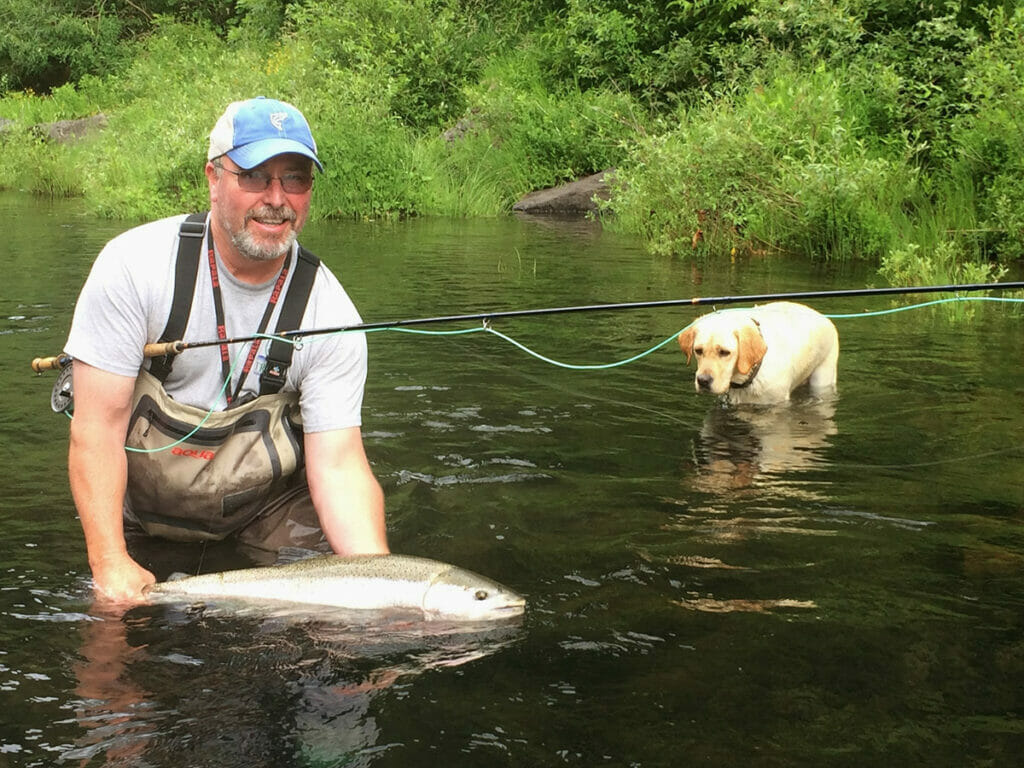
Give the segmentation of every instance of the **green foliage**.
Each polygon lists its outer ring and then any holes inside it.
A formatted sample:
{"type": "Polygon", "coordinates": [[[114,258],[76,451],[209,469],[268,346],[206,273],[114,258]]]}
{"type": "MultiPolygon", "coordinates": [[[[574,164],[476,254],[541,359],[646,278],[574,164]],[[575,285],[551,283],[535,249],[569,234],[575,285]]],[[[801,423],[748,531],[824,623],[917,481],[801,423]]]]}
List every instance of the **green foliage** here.
{"type": "Polygon", "coordinates": [[[56,89],[48,96],[39,97],[32,93],[20,92],[13,92],[3,98],[3,116],[20,127],[27,127],[32,125],[79,117],[99,111],[91,93],[97,81],[89,79],[87,87],[77,89],[69,85],[62,86],[56,89]]]}
{"type": "Polygon", "coordinates": [[[687,91],[707,85],[714,77],[714,45],[735,39],[732,24],[743,16],[748,4],[739,0],[708,2],[704,0],[568,0],[563,10],[549,16],[541,35],[538,54],[542,68],[549,73],[552,83],[570,83],[582,89],[610,86],[635,94],[654,106],[676,101],[687,91]]]}
{"type": "Polygon", "coordinates": [[[474,112],[470,117],[470,122],[488,132],[492,145],[503,154],[515,156],[520,178],[527,186],[518,190],[518,194],[600,171],[617,164],[624,158],[624,145],[642,125],[644,118],[627,96],[607,89],[596,89],[587,93],[570,89],[562,93],[553,93],[546,88],[543,74],[537,62],[528,57],[512,56],[495,61],[469,96],[474,112]]]}
{"type": "Polygon", "coordinates": [[[803,61],[829,60],[841,57],[846,58],[856,53],[862,44],[865,33],[862,24],[863,11],[858,0],[839,0],[835,2],[821,2],[817,0],[757,0],[749,7],[749,13],[736,23],[735,28],[744,33],[743,44],[748,46],[755,40],[761,48],[780,52],[784,51],[803,61]]]}
{"type": "Polygon", "coordinates": [[[85,76],[120,72],[135,53],[131,42],[150,31],[156,20],[162,16],[206,24],[223,31],[234,17],[234,0],[208,0],[198,3],[175,0],[0,0],[0,19],[6,32],[0,39],[0,93],[19,90],[47,93],[64,84],[79,82],[85,76]]]}
{"type": "MultiPolygon", "coordinates": [[[[945,241],[938,244],[934,251],[926,255],[916,242],[894,251],[884,258],[878,273],[893,286],[971,284],[989,283],[1001,280],[1007,272],[1006,268],[993,263],[972,261],[971,255],[952,241],[945,241]]],[[[973,315],[973,305],[945,304],[945,311],[955,320],[973,315]]]]}
{"type": "Polygon", "coordinates": [[[949,129],[953,121],[965,108],[967,102],[963,87],[963,61],[980,42],[977,30],[959,25],[956,11],[961,3],[951,3],[946,7],[935,8],[926,4],[894,4],[903,7],[905,15],[895,17],[902,23],[886,28],[881,21],[877,21],[876,41],[864,48],[863,57],[892,67],[903,82],[902,99],[904,105],[900,119],[901,128],[913,133],[928,149],[920,159],[923,164],[941,165],[949,156],[949,129]]]}
{"type": "Polygon", "coordinates": [[[229,39],[236,40],[243,40],[249,38],[270,41],[279,39],[284,28],[288,12],[288,8],[292,3],[288,0],[235,0],[238,17],[238,25],[229,31],[229,39]]]}
{"type": "MultiPolygon", "coordinates": [[[[972,261],[970,256],[953,241],[945,241],[938,244],[934,251],[926,255],[917,243],[912,243],[891,253],[884,259],[878,273],[893,286],[977,284],[999,281],[1005,276],[1006,268],[992,263],[972,261]]],[[[973,316],[975,305],[962,303],[946,303],[934,308],[941,311],[952,320],[959,321],[973,316]]]]}
{"type": "Polygon", "coordinates": [[[420,192],[417,209],[421,214],[469,217],[492,216],[507,209],[523,190],[530,188],[519,154],[504,151],[496,146],[489,131],[478,129],[471,123],[467,123],[466,133],[456,141],[450,142],[438,138],[422,139],[416,143],[413,159],[413,168],[420,192]]]}
{"type": "Polygon", "coordinates": [[[16,143],[17,151],[9,156],[17,163],[13,166],[5,163],[0,173],[0,186],[18,188],[37,195],[56,199],[79,196],[84,192],[83,179],[80,170],[81,148],[55,147],[27,130],[19,129],[16,143]]]}
{"type": "Polygon", "coordinates": [[[258,51],[248,48],[244,52],[227,49],[211,30],[164,20],[134,62],[117,80],[83,79],[78,88],[63,86],[44,99],[7,98],[1,112],[15,118],[20,131],[29,136],[29,124],[105,112],[109,124],[89,140],[67,145],[46,141],[35,147],[27,142],[9,141],[0,146],[4,167],[14,170],[3,185],[45,192],[54,188],[85,196],[98,215],[136,219],[166,215],[187,208],[197,209],[206,205],[206,183],[202,171],[205,160],[205,139],[217,117],[231,99],[254,95],[249,88],[271,91],[272,79],[260,75],[262,62],[258,51]],[[74,184],[65,183],[65,176],[75,180],[74,184]]]}
{"type": "Polygon", "coordinates": [[[439,0],[354,0],[341,4],[325,0],[312,0],[290,6],[288,15],[297,38],[308,41],[316,57],[334,67],[374,78],[388,91],[390,110],[404,122],[415,128],[438,127],[461,113],[466,108],[461,89],[479,72],[479,60],[486,52],[491,38],[480,32],[473,19],[460,13],[457,5],[439,0]]]}
{"type": "Polygon", "coordinates": [[[119,82],[118,98],[122,105],[110,118],[108,127],[102,135],[102,147],[89,174],[90,187],[87,193],[99,215],[139,219],[166,215],[184,209],[198,210],[207,205],[204,172],[206,139],[216,119],[229,101],[267,90],[271,80],[263,73],[261,52],[254,48],[229,50],[212,30],[164,19],[147,42],[144,50],[119,82]]]}
{"type": "Polygon", "coordinates": [[[606,91],[572,92],[559,96],[546,91],[537,61],[516,54],[497,60],[488,68],[481,85],[467,92],[470,109],[445,137],[425,137],[418,140],[414,171],[422,183],[421,212],[463,215],[490,215],[509,210],[514,202],[527,192],[587,175],[616,165],[624,156],[626,142],[638,126],[632,114],[634,104],[623,95],[606,91]]]}
{"type": "Polygon", "coordinates": [[[76,80],[84,74],[119,68],[130,52],[120,47],[122,24],[116,16],[90,12],[87,4],[64,0],[3,0],[0,6],[0,20],[6,31],[0,38],[0,92],[29,89],[43,94],[71,80],[76,80]]]}
{"type": "Polygon", "coordinates": [[[964,82],[973,109],[956,121],[951,135],[957,160],[950,168],[950,176],[962,178],[979,191],[976,227],[986,234],[985,242],[997,257],[1004,259],[1019,258],[1024,254],[1024,72],[1021,65],[1024,60],[1024,9],[1017,8],[1011,16],[996,10],[989,19],[993,34],[990,43],[979,47],[968,57],[964,82]]]}
{"type": "Polygon", "coordinates": [[[300,40],[259,44],[251,38],[236,45],[227,44],[208,28],[166,20],[160,23],[132,65],[114,85],[92,79],[81,89],[62,88],[46,100],[19,98],[5,100],[2,113],[17,117],[19,126],[44,121],[74,105],[80,116],[97,110],[86,108],[90,96],[100,107],[117,102],[106,129],[90,144],[89,149],[42,144],[25,149],[19,140],[0,146],[4,168],[15,169],[0,185],[44,191],[62,187],[70,194],[83,194],[98,215],[134,219],[153,218],[184,210],[198,210],[208,205],[204,168],[207,138],[215,121],[230,101],[269,94],[298,104],[312,124],[328,171],[316,184],[314,214],[357,216],[414,211],[418,192],[407,182],[413,143],[400,123],[389,113],[387,101],[373,78],[340,69],[331,70],[316,60],[310,46],[300,40]],[[76,187],[61,186],[61,168],[80,181],[76,187]],[[33,110],[17,105],[33,104],[33,110]]]}
{"type": "MultiPolygon", "coordinates": [[[[347,88],[348,97],[314,102],[306,112],[316,132],[321,157],[327,169],[319,183],[314,207],[316,216],[376,217],[417,213],[417,186],[411,172],[413,147],[407,129],[388,112],[386,103],[372,100],[369,92],[364,99],[352,99],[351,95],[362,88],[370,92],[373,82],[365,81],[347,88]]],[[[336,84],[346,81],[342,73],[336,73],[336,84]]]]}
{"type": "Polygon", "coordinates": [[[942,272],[1024,255],[1024,12],[1001,0],[722,0],[512,0],[498,4],[473,0],[117,0],[0,0],[0,16],[13,33],[0,41],[0,185],[51,195],[81,195],[100,214],[134,219],[205,206],[204,150],[209,129],[229,101],[265,93],[300,105],[312,123],[328,170],[316,184],[314,216],[495,215],[529,191],[614,167],[618,174],[607,225],[641,234],[658,253],[681,254],[727,249],[798,252],[819,259],[883,259],[892,275],[924,271],[919,259],[939,259],[942,272]],[[102,113],[108,126],[94,137],[68,145],[42,140],[39,124],[102,113]],[[947,242],[955,245],[956,263],[942,262],[947,242]]]}
{"type": "Polygon", "coordinates": [[[784,57],[755,80],[749,89],[736,91],[727,98],[709,99],[698,108],[679,111],[679,125],[643,140],[619,174],[612,206],[627,226],[645,232],[658,252],[675,253],[701,249],[762,248],[769,246],[825,259],[858,257],[875,258],[886,252],[897,231],[892,215],[915,194],[915,172],[899,157],[878,155],[861,137],[857,104],[846,100],[857,92],[845,88],[842,78],[828,71],[802,72],[784,57]]]}

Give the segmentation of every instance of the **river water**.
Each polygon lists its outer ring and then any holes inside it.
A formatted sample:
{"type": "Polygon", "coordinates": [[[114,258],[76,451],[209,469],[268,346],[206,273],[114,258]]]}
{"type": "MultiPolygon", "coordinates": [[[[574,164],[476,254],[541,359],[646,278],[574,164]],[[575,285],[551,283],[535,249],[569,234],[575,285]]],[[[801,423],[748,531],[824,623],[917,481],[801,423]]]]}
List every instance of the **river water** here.
{"type": "MultiPolygon", "coordinates": [[[[48,408],[53,375],[32,375],[29,360],[60,350],[81,283],[97,250],[126,223],[93,221],[72,203],[49,203],[10,193],[0,195],[0,215],[8,228],[0,303],[0,460],[0,766],[713,766],[1016,766],[1024,749],[1024,391],[1021,306],[993,302],[960,304],[961,320],[936,308],[835,319],[842,341],[838,396],[769,410],[727,408],[692,390],[692,370],[672,343],[628,365],[598,371],[556,367],[485,331],[448,336],[373,332],[364,425],[368,454],[387,495],[391,547],[477,570],[527,595],[529,606],[521,624],[463,632],[411,622],[361,626],[149,606],[111,617],[91,605],[86,557],[66,482],[67,420],[48,408]]],[[[863,287],[878,280],[863,266],[828,268],[769,258],[685,260],[649,256],[637,242],[586,223],[510,220],[312,223],[303,241],[337,271],[367,321],[529,308],[756,293],[863,287]]],[[[625,360],[673,336],[698,313],[678,307],[497,321],[493,328],[551,359],[583,366],[625,360]]],[[[890,309],[894,299],[820,300],[815,308],[836,315],[890,309]]],[[[229,547],[202,551],[203,570],[244,565],[229,547]]],[[[168,544],[165,553],[187,562],[196,551],[168,544]]]]}

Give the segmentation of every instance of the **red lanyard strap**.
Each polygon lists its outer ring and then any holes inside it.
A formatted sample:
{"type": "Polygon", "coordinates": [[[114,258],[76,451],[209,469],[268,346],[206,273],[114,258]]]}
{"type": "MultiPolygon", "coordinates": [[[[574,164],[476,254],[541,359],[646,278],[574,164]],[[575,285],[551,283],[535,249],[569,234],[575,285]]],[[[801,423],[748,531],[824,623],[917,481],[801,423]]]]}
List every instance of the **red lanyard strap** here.
{"type": "MultiPolygon", "coordinates": [[[[208,250],[208,261],[213,291],[214,306],[218,337],[220,343],[222,374],[226,382],[230,381],[231,376],[230,353],[228,348],[226,326],[222,298],[222,294],[214,250],[211,246],[208,250]]],[[[264,334],[280,296],[289,271],[288,263],[284,263],[278,277],[256,334],[264,334]]],[[[233,393],[229,387],[226,393],[226,401],[229,406],[240,394],[245,380],[250,372],[263,339],[257,338],[252,343],[233,393]]]]}

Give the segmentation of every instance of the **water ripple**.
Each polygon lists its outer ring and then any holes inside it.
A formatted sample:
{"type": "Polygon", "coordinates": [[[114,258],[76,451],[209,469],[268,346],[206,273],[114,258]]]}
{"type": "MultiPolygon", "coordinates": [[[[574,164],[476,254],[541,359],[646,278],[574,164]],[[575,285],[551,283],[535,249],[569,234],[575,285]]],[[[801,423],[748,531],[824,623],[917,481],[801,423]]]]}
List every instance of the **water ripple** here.
{"type": "Polygon", "coordinates": [[[731,613],[736,612],[759,613],[769,613],[782,609],[812,609],[817,608],[817,604],[813,601],[789,599],[718,599],[709,597],[707,598],[695,598],[680,600],[672,600],[671,603],[680,607],[694,611],[714,613],[731,613]]]}
{"type": "Polygon", "coordinates": [[[440,476],[406,470],[400,470],[395,475],[399,485],[411,482],[421,482],[436,487],[459,485],[486,484],[507,484],[524,482],[532,480],[546,480],[551,479],[551,475],[542,472],[530,473],[517,473],[483,476],[475,476],[464,474],[440,476]]]}

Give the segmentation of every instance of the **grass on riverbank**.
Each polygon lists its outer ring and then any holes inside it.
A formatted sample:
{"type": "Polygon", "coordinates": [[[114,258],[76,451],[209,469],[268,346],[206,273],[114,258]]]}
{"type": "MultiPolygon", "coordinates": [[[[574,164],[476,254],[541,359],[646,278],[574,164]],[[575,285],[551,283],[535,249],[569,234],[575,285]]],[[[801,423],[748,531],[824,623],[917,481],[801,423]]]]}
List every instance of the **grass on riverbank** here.
{"type": "MultiPolygon", "coordinates": [[[[414,65],[406,51],[365,33],[347,8],[331,11],[333,26],[298,25],[279,41],[237,34],[226,40],[201,26],[164,21],[138,48],[132,64],[115,78],[85,78],[46,97],[12,93],[0,100],[0,117],[10,120],[0,141],[0,186],[53,196],[81,196],[96,215],[139,220],[206,206],[206,184],[202,171],[207,133],[228,101],[264,93],[294,102],[310,117],[327,170],[316,184],[314,216],[369,218],[412,215],[501,216],[525,193],[611,167],[618,169],[606,225],[643,236],[654,252],[677,255],[714,252],[795,252],[817,260],[871,259],[893,279],[917,263],[906,254],[941,254],[932,261],[952,274],[996,275],[995,261],[1011,261],[1024,253],[1024,135],[1015,122],[1024,103],[1024,68],[1008,69],[1001,62],[1024,59],[1024,14],[1002,19],[991,42],[977,46],[963,66],[971,104],[945,126],[941,142],[906,127],[907,75],[894,63],[853,57],[844,64],[801,58],[787,51],[760,50],[731,77],[656,110],[610,80],[604,85],[556,81],[542,63],[550,60],[526,38],[504,52],[479,28],[459,44],[474,64],[422,60],[426,81],[413,83],[414,65]],[[66,145],[40,139],[32,125],[96,114],[107,114],[107,128],[88,139],[66,145]]],[[[466,24],[450,14],[432,27],[424,21],[407,30],[426,57],[436,36],[461,34],[466,24]]]]}

